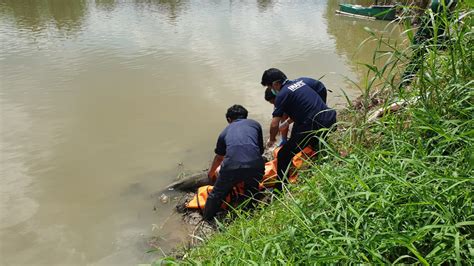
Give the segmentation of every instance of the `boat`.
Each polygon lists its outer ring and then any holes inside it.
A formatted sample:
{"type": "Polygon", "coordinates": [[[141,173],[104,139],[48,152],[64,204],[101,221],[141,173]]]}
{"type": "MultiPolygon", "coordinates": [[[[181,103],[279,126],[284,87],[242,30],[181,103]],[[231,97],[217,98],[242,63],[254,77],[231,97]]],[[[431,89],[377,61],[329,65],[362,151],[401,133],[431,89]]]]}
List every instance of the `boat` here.
{"type": "Polygon", "coordinates": [[[351,15],[356,17],[360,17],[381,20],[394,20],[396,16],[396,10],[395,5],[377,5],[365,6],[349,4],[340,4],[340,9],[338,13],[344,15],[351,15]]]}

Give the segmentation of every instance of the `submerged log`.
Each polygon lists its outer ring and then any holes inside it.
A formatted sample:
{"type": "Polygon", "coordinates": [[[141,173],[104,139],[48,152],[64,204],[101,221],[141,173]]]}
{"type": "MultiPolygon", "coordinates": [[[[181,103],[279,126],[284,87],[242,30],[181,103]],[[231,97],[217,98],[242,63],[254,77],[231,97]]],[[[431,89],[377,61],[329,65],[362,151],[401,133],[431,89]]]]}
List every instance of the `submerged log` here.
{"type": "MultiPolygon", "coordinates": [[[[207,185],[212,185],[212,181],[207,177],[208,171],[204,170],[187,176],[186,176],[174,182],[166,187],[166,190],[174,190],[188,192],[195,192],[199,187],[207,185]]],[[[273,152],[276,146],[269,148],[265,149],[263,156],[265,162],[273,160],[273,152]]],[[[216,174],[218,176],[218,170],[216,174]]]]}
{"type": "Polygon", "coordinates": [[[176,190],[189,192],[194,191],[199,187],[207,185],[211,185],[211,181],[209,179],[207,175],[207,171],[201,171],[201,172],[189,175],[184,177],[180,180],[174,182],[166,187],[167,190],[176,190]]]}

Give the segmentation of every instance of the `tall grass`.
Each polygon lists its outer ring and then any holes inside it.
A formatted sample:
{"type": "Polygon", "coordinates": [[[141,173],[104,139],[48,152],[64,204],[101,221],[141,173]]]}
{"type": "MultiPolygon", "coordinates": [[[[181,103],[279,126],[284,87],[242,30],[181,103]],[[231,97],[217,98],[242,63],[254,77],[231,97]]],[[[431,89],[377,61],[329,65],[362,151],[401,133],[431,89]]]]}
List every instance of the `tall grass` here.
{"type": "MultiPolygon", "coordinates": [[[[462,23],[458,22],[459,15],[473,8],[462,2],[452,16],[429,14],[435,22],[435,27],[446,27],[444,42],[433,41],[424,46],[422,63],[411,86],[399,87],[401,69],[398,65],[410,56],[409,51],[392,46],[393,50],[377,51],[375,57],[383,54],[387,59],[382,67],[367,65],[370,75],[364,92],[368,101],[375,88],[382,91],[387,104],[396,99],[416,99],[400,112],[385,116],[374,123],[366,123],[368,110],[350,112],[343,131],[338,132],[327,147],[329,156],[314,162],[312,166],[301,174],[301,182],[295,186],[286,187],[287,192],[252,213],[237,213],[237,218],[201,246],[188,252],[182,262],[193,264],[244,264],[263,265],[270,264],[369,263],[447,264],[474,265],[474,216],[473,212],[474,162],[473,140],[474,136],[473,43],[472,14],[465,16],[462,23]],[[340,148],[350,150],[348,156],[340,156],[340,148]]],[[[390,41],[376,37],[381,44],[390,45],[390,41]]]]}

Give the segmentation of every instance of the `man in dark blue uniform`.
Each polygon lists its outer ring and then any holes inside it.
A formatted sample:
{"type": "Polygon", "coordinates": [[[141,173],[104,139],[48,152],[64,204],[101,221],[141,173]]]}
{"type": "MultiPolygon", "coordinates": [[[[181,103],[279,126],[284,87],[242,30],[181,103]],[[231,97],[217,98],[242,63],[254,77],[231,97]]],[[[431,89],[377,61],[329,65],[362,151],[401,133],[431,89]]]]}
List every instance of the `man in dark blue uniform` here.
{"type": "Polygon", "coordinates": [[[229,124],[218,137],[217,144],[215,150],[216,154],[208,173],[209,178],[212,178],[217,168],[221,166],[220,172],[213,189],[207,199],[203,215],[205,220],[211,220],[220,208],[222,202],[236,184],[244,181],[245,196],[249,198],[253,197],[258,191],[258,185],[264,173],[264,161],[262,155],[264,151],[264,147],[262,131],[260,124],[253,120],[247,118],[248,112],[242,105],[234,105],[227,110],[226,117],[229,124]]]}
{"type": "MultiPolygon", "coordinates": [[[[293,156],[309,144],[315,150],[319,149],[319,138],[326,136],[322,131],[317,131],[324,128],[330,128],[336,121],[336,111],[330,108],[326,105],[327,91],[323,83],[315,79],[302,77],[294,80],[288,80],[285,74],[277,68],[272,68],[265,71],[262,76],[261,84],[272,90],[276,93],[275,106],[273,113],[273,118],[270,127],[270,138],[266,146],[271,146],[275,143],[280,121],[285,112],[294,122],[294,124],[290,139],[284,144],[278,153],[277,158],[277,171],[279,179],[283,182],[287,180],[285,173],[288,171],[293,156]]],[[[276,189],[282,190],[282,183],[276,185],[276,189]]]]}

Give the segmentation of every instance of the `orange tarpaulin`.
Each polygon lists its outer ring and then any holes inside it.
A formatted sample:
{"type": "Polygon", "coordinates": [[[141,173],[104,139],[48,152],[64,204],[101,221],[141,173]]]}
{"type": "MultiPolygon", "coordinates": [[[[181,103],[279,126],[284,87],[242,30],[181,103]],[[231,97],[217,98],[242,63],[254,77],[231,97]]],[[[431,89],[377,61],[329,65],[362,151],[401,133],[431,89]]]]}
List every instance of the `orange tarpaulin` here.
{"type": "MultiPolygon", "coordinates": [[[[261,182],[260,181],[259,188],[261,190],[273,187],[278,180],[277,175],[277,159],[270,161],[265,164],[265,172],[261,182]]],[[[209,194],[212,190],[213,186],[203,186],[199,187],[197,192],[193,199],[186,204],[186,207],[190,209],[204,209],[205,203],[209,194]]],[[[316,152],[311,149],[311,147],[307,147],[293,157],[292,161],[292,165],[295,169],[299,169],[303,166],[304,161],[315,156],[316,152]]],[[[231,203],[233,198],[238,195],[243,195],[243,183],[239,183],[238,185],[234,187],[232,192],[226,197],[226,202],[231,203]]],[[[290,176],[289,181],[291,183],[295,183],[297,180],[297,172],[293,171],[294,174],[290,176]]],[[[274,150],[274,158],[276,158],[279,148],[274,150]]],[[[222,207],[225,208],[227,204],[223,204],[222,207]]]]}

